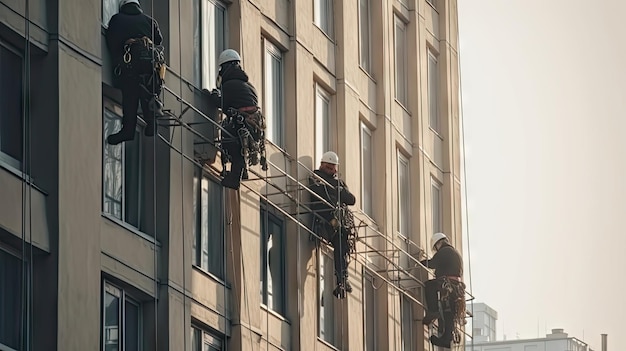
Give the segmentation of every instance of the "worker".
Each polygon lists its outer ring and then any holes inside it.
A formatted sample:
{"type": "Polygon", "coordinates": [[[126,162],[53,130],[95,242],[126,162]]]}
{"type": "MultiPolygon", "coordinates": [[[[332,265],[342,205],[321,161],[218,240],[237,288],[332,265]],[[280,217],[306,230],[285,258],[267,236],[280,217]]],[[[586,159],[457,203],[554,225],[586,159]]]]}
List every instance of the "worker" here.
{"type": "MultiPolygon", "coordinates": [[[[435,233],[431,239],[432,248],[436,253],[432,258],[419,262],[426,267],[434,270],[435,279],[432,279],[425,282],[426,313],[422,323],[428,325],[440,316],[438,300],[438,293],[441,293],[443,285],[447,283],[456,287],[457,295],[464,290],[464,286],[461,279],[463,272],[463,262],[462,257],[458,251],[451,245],[447,237],[444,233],[435,233]]],[[[441,336],[431,336],[432,345],[450,348],[453,337],[454,323],[457,311],[452,311],[445,320],[444,330],[441,336]]],[[[452,296],[446,301],[448,306],[455,310],[455,300],[459,298],[463,299],[463,295],[459,296],[452,296]]]]}
{"type": "Polygon", "coordinates": [[[238,190],[242,179],[248,179],[247,164],[255,165],[261,162],[264,170],[266,169],[264,148],[265,130],[265,122],[258,106],[258,99],[256,89],[249,81],[249,77],[241,66],[241,57],[238,52],[232,49],[226,49],[220,55],[218,59],[219,70],[216,85],[217,89],[213,91],[213,98],[221,108],[226,117],[222,124],[224,128],[222,135],[222,160],[224,177],[221,183],[224,187],[238,190]],[[228,172],[225,168],[229,161],[231,165],[228,172]]]}
{"type": "Polygon", "coordinates": [[[133,140],[137,122],[137,114],[139,103],[141,103],[143,118],[146,123],[144,134],[149,137],[155,135],[155,118],[162,116],[163,105],[159,98],[162,87],[165,67],[162,48],[156,47],[162,44],[163,38],[157,22],[143,12],[138,0],[120,0],[119,5],[119,13],[115,14],[109,22],[106,34],[106,42],[115,67],[114,85],[122,91],[122,108],[123,112],[122,127],[118,132],[107,137],[107,142],[113,146],[125,141],[133,140]]]}
{"type": "Polygon", "coordinates": [[[352,215],[347,213],[347,206],[353,206],[356,202],[355,197],[349,190],[344,181],[337,177],[337,168],[339,164],[339,157],[334,151],[328,151],[322,155],[319,168],[314,171],[314,175],[311,179],[310,189],[313,191],[312,208],[316,216],[318,234],[333,246],[335,273],[337,285],[333,293],[338,298],[345,298],[347,293],[352,292],[352,287],[348,279],[348,267],[351,244],[350,237],[354,228],[346,225],[345,216],[352,215]]]}

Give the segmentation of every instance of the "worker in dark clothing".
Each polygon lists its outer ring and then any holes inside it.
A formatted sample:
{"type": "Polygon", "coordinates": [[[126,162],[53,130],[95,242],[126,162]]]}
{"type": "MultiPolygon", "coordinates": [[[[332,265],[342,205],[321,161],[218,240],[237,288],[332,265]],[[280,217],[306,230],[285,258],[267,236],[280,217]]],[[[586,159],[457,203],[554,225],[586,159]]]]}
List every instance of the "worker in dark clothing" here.
{"type": "Polygon", "coordinates": [[[162,115],[162,104],[159,99],[165,67],[162,52],[155,47],[162,44],[163,38],[157,22],[149,16],[143,13],[138,0],[120,0],[119,12],[113,16],[109,22],[106,34],[106,41],[115,67],[115,85],[122,90],[122,106],[123,112],[122,127],[120,131],[107,137],[107,143],[114,145],[134,138],[137,121],[137,112],[139,103],[141,102],[143,117],[147,125],[144,132],[146,136],[153,136],[155,132],[155,118],[162,115]]]}
{"type": "Polygon", "coordinates": [[[337,298],[345,298],[346,293],[352,292],[352,287],[348,280],[348,264],[350,245],[349,237],[353,228],[347,227],[345,219],[346,214],[340,210],[348,211],[346,206],[353,206],[356,202],[355,197],[348,189],[344,181],[337,177],[337,166],[339,162],[338,154],[328,150],[322,157],[319,169],[314,171],[314,175],[311,180],[310,188],[315,194],[312,198],[312,209],[316,215],[316,224],[318,234],[333,245],[335,271],[337,286],[333,293],[337,298]]]}
{"type": "MultiPolygon", "coordinates": [[[[222,161],[225,176],[220,183],[225,187],[237,190],[240,186],[241,179],[248,179],[246,164],[247,158],[251,157],[250,164],[255,164],[259,163],[257,151],[264,151],[264,138],[265,122],[258,106],[258,99],[256,90],[249,80],[248,76],[240,64],[241,58],[238,52],[232,49],[226,49],[219,55],[218,62],[220,67],[216,83],[217,89],[212,94],[214,99],[222,109],[226,117],[222,124],[227,133],[222,133],[222,161]],[[230,171],[226,172],[225,167],[227,162],[231,163],[230,171]]],[[[263,152],[260,160],[265,168],[265,158],[263,152]]]]}
{"type": "MultiPolygon", "coordinates": [[[[446,235],[442,233],[435,233],[431,240],[435,254],[431,259],[424,260],[419,263],[428,268],[434,269],[435,279],[429,280],[425,282],[426,315],[422,323],[427,325],[432,323],[440,314],[438,304],[438,292],[441,292],[444,284],[448,284],[457,288],[452,295],[456,295],[461,294],[461,296],[450,296],[450,301],[459,298],[464,299],[464,286],[461,279],[463,272],[463,262],[462,257],[458,251],[450,244],[446,235]]],[[[431,341],[434,345],[449,348],[452,341],[454,328],[455,314],[461,311],[451,311],[447,317],[444,312],[444,318],[445,322],[444,331],[441,336],[431,336],[431,341]]],[[[455,303],[450,303],[451,308],[455,309],[455,303]]]]}

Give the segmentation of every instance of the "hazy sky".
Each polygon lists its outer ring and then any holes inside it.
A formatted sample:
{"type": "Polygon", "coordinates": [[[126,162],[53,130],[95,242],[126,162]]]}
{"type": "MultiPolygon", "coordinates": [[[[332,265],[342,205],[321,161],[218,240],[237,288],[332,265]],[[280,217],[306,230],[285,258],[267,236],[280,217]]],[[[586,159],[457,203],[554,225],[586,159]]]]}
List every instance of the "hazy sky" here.
{"type": "Polygon", "coordinates": [[[553,328],[560,328],[600,350],[600,333],[607,333],[609,350],[617,351],[626,321],[626,90],[626,0],[584,1],[580,0],[458,0],[461,43],[462,85],[464,107],[466,160],[472,287],[478,302],[485,302],[499,312],[498,339],[505,334],[508,339],[542,337],[553,328]]]}

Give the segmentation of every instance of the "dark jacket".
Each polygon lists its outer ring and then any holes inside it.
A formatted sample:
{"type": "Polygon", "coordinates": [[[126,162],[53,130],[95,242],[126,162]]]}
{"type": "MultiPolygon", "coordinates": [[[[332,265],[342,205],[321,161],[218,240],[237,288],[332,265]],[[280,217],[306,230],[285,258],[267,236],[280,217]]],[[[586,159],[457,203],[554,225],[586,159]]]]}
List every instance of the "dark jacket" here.
{"type": "Polygon", "coordinates": [[[257,93],[253,85],[249,81],[248,75],[243,71],[239,65],[233,64],[226,65],[221,73],[222,78],[221,83],[222,111],[227,112],[230,107],[237,109],[243,107],[258,106],[258,100],[257,93]]]}
{"type": "MultiPolygon", "coordinates": [[[[338,179],[334,176],[325,173],[319,170],[313,172],[327,183],[325,183],[314,177],[311,177],[310,185],[309,188],[317,195],[323,199],[336,206],[339,197],[339,203],[342,205],[354,205],[356,202],[356,198],[348,189],[346,185],[342,180],[338,179]],[[337,187],[340,186],[341,188],[338,193],[337,187]]],[[[316,196],[312,195],[311,198],[312,206],[312,210],[328,221],[332,220],[334,206],[332,207],[323,202],[316,196]]]]}
{"type": "Polygon", "coordinates": [[[124,47],[125,43],[128,39],[135,38],[149,37],[155,45],[161,45],[163,40],[158,24],[154,19],[147,15],[135,4],[126,4],[120,10],[120,12],[114,15],[109,22],[106,34],[106,38],[107,46],[115,63],[121,62],[124,52],[124,47]]]}
{"type": "Polygon", "coordinates": [[[461,277],[463,273],[463,261],[461,256],[455,248],[448,244],[444,244],[430,260],[424,260],[420,262],[424,265],[435,270],[435,277],[438,278],[444,276],[452,276],[461,277]]]}

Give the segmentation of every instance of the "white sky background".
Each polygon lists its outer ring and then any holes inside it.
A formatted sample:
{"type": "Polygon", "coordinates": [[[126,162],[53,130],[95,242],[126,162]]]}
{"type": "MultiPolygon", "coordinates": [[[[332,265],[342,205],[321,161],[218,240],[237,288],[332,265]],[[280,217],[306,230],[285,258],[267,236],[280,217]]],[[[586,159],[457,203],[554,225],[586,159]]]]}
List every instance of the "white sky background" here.
{"type": "Polygon", "coordinates": [[[609,350],[618,350],[626,322],[626,84],[626,0],[583,1],[578,0],[458,0],[461,43],[462,87],[463,92],[472,285],[477,302],[484,302],[498,311],[498,340],[505,334],[508,339],[542,337],[553,328],[564,328],[567,333],[585,341],[596,350],[600,350],[600,333],[607,333],[609,350]]]}

